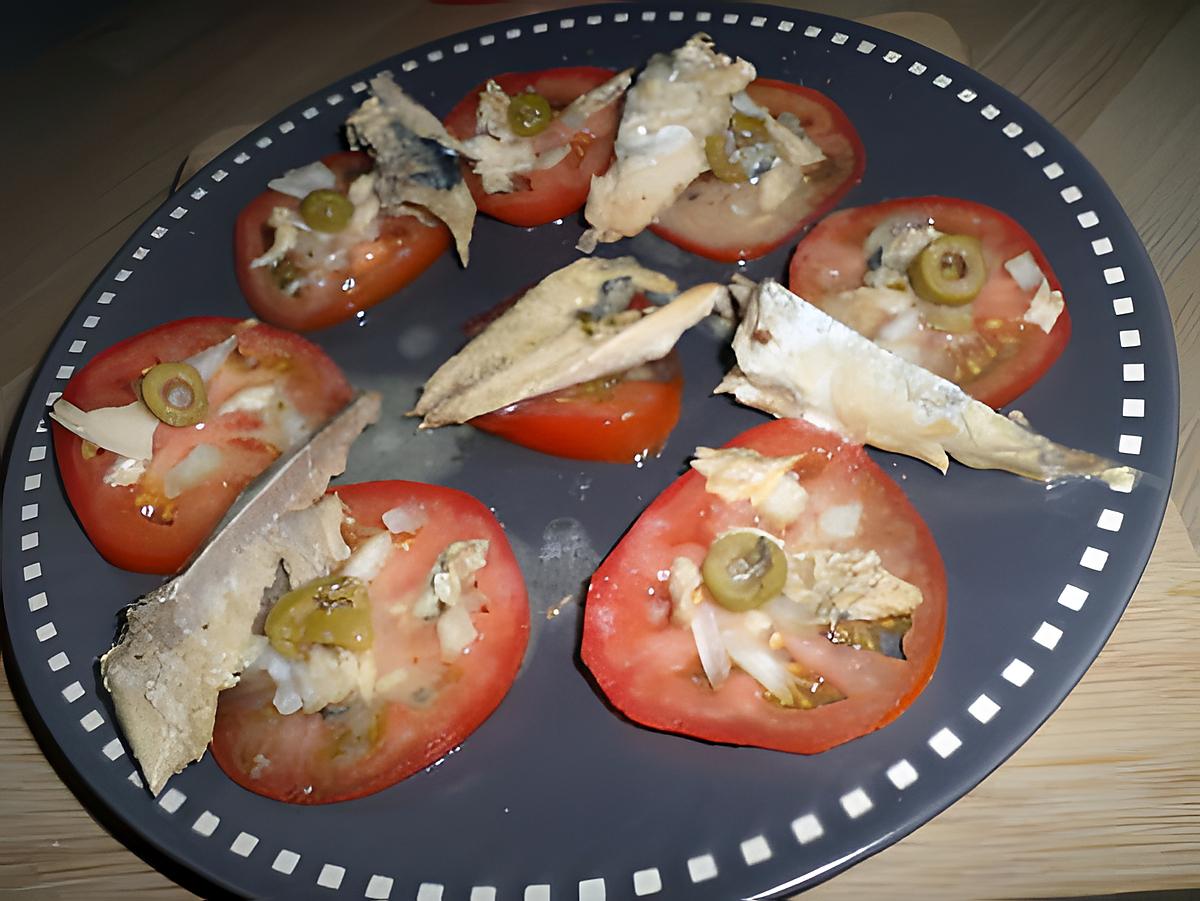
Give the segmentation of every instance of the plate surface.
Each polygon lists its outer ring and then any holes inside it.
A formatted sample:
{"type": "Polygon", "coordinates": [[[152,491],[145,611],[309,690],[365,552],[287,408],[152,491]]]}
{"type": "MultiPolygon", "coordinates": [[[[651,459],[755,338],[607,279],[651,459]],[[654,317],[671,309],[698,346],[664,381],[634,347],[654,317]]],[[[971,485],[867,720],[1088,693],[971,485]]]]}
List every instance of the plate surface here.
{"type": "MultiPolygon", "coordinates": [[[[460,899],[729,898],[780,894],[814,883],[897,840],[961,796],[1014,751],[1064,698],[1110,634],[1146,563],[1166,504],[1176,445],[1178,396],[1174,341],[1163,293],[1138,237],[1113,196],[1083,157],[1036,113],[980,75],[917,44],[844,20],[766,6],[601,5],[512,20],[429,44],[357,73],[290,107],[209,164],[147,220],[91,287],[49,351],[14,431],[2,507],[3,597],[14,683],[49,756],[97,816],[156,863],[200,880],[199,889],[259,896],[460,899]],[[902,717],[885,729],[812,758],[709,744],[635,727],[608,710],[577,661],[582,587],[592,570],[651,499],[681,471],[696,444],[717,445],[764,418],[709,393],[728,364],[721,339],[701,328],[684,337],[685,414],[661,457],[638,467],[575,463],[538,455],[465,428],[418,434],[403,414],[424,378],[462,343],[461,322],[576,257],[578,218],[528,231],[481,219],[466,272],[447,254],[396,298],[316,337],[358,385],[385,390],[385,419],[356,444],[344,483],[375,478],[417,478],[468,490],[493,507],[508,530],[530,588],[533,630],[524,666],[503,705],[462,747],[426,771],[368,799],[300,809],[251,795],[224,778],[209,756],[174,779],[157,800],[141,789],[95,667],[114,636],[118,611],[158,581],[113,569],[96,555],[70,512],[54,465],[44,416],[72,372],[113,342],[163,321],[194,314],[249,315],[233,277],[231,235],[235,215],[274,175],[340,148],[339,126],[383,67],[439,115],[488,74],[569,64],[634,65],[700,30],[711,33],[721,50],[751,58],[761,74],[822,89],[850,115],[867,149],[866,176],[842,207],[928,192],[962,196],[1001,208],[1032,232],[1060,277],[1075,327],[1071,343],[1050,373],[1016,403],[1037,427],[1061,442],[1120,458],[1148,474],[1131,494],[1083,483],[1049,490],[1011,476],[953,467],[945,478],[917,461],[874,453],[926,518],[945,560],[951,593],[945,649],[933,681],[902,717]]],[[[699,260],[648,234],[601,249],[604,256],[631,253],[687,283],[728,276],[736,267],[699,260]]],[[[783,276],[791,246],[742,268],[750,277],[783,276]]]]}

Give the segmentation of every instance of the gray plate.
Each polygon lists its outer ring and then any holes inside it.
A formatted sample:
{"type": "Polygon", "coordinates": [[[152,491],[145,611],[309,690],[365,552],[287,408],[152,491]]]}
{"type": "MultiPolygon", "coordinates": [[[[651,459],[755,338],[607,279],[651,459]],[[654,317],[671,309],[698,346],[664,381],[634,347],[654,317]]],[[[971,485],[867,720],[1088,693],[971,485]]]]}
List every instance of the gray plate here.
{"type": "MultiPolygon", "coordinates": [[[[973,71],[903,39],[846,21],[771,7],[715,5],[678,12],[667,6],[595,6],[501,23],[431,44],[344,79],[286,110],[208,165],[146,221],[88,291],[50,350],[14,432],[3,501],[3,589],[12,677],[47,754],[89,807],[128,844],[198,891],[413,899],[596,899],[651,895],[695,900],[767,895],[812,884],[895,841],[961,796],[1014,751],[1056,707],[1094,658],[1127,602],[1149,555],[1164,509],[1176,448],[1178,395],[1174,341],[1162,292],[1146,253],[1114,197],[1083,157],[1035,112],[973,71]],[[72,372],[109,344],[159,322],[196,313],[246,315],[232,271],[231,227],[238,210],[277,173],[339,148],[339,125],[383,65],[439,115],[489,73],[567,64],[633,65],[703,28],[724,50],[749,56],[763,73],[826,91],[856,122],[867,150],[867,174],[843,206],[926,192],[964,196],[1008,211],[1035,236],[1061,278],[1076,329],[1062,359],[1018,404],[1035,425],[1067,444],[1119,457],[1150,475],[1129,495],[1086,483],[1050,491],[1011,476],[953,467],[946,477],[915,461],[877,454],[929,523],[949,570],[950,605],[945,650],[932,683],[901,718],[885,729],[812,758],[704,743],[635,727],[607,709],[576,661],[581,606],[572,602],[553,620],[543,614],[581,584],[648,502],[679,473],[696,444],[718,444],[763,418],[708,393],[725,369],[721,341],[699,329],[681,342],[687,380],[685,414],[662,456],[639,467],[561,462],[463,428],[420,435],[401,417],[423,378],[462,341],[460,322],[575,257],[578,220],[527,231],[481,220],[465,272],[447,255],[395,299],[316,337],[357,383],[387,391],[386,419],[357,444],[346,480],[413,477],[463,488],[483,499],[507,526],[530,586],[533,635],[523,669],[503,705],[460,749],[432,768],[370,798],[315,808],[295,808],[252,795],[226,779],[208,757],[176,778],[157,801],[140,788],[96,674],[96,660],[114,636],[117,611],[157,582],[109,567],[95,553],[69,511],[54,464],[43,416],[72,372]]],[[[733,267],[697,260],[648,234],[603,251],[634,254],[687,282],[727,276],[733,267]]],[[[783,274],[790,247],[744,267],[752,277],[783,274]]]]}

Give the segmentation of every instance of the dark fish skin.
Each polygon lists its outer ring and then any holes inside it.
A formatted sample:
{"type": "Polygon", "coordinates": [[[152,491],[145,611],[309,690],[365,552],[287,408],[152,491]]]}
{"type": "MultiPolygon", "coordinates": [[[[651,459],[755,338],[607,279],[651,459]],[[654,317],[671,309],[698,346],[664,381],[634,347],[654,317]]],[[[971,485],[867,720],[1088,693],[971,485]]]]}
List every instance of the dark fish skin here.
{"type": "Polygon", "coordinates": [[[388,150],[385,161],[389,165],[396,164],[403,169],[405,177],[416,183],[438,190],[449,190],[462,181],[458,154],[429,138],[421,138],[401,123],[393,122],[391,126],[398,145],[388,150]]]}

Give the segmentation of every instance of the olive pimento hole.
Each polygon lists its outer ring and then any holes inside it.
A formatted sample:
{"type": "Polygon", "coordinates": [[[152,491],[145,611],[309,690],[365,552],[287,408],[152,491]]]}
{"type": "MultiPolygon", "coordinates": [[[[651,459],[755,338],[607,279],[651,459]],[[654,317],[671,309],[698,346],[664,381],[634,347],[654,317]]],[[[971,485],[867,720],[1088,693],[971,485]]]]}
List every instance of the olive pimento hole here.
{"type": "Polygon", "coordinates": [[[194,402],[194,393],[190,386],[183,380],[179,378],[174,378],[164,388],[162,394],[163,399],[167,404],[176,409],[183,410],[191,407],[194,402]]]}
{"type": "Polygon", "coordinates": [[[967,263],[962,254],[958,253],[948,253],[943,255],[940,260],[940,267],[942,275],[947,279],[960,280],[965,277],[968,268],[967,263]]]}

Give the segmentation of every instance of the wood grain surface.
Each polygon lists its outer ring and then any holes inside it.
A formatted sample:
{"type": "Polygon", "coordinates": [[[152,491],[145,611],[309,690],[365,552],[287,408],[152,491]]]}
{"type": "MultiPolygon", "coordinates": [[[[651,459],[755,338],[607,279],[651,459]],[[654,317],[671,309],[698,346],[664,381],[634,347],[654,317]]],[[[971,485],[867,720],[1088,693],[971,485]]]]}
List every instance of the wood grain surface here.
{"type": "MultiPolygon", "coordinates": [[[[966,797],[915,834],[805,896],[819,898],[1019,898],[1200,887],[1200,658],[1194,638],[1200,626],[1200,310],[1200,169],[1195,162],[1200,133],[1200,7],[1182,2],[1042,2],[829,0],[802,5],[823,12],[868,19],[964,59],[1035,107],[1081,147],[1114,189],[1144,240],[1166,288],[1180,350],[1183,424],[1174,498],[1146,573],[1112,640],[1065,704],[1014,757],[966,797]]],[[[0,144],[0,162],[23,176],[5,192],[12,215],[0,218],[8,264],[0,273],[0,418],[4,432],[48,343],[96,273],[163,198],[187,155],[220,151],[233,133],[370,60],[486,21],[570,5],[552,0],[432,8],[423,0],[372,0],[333,16],[328,3],[137,2],[119,6],[82,34],[3,78],[6,122],[19,125],[0,144]]],[[[183,898],[191,895],[142,862],[95,823],[46,764],[5,684],[0,688],[0,897],[52,899],[183,898]]]]}

